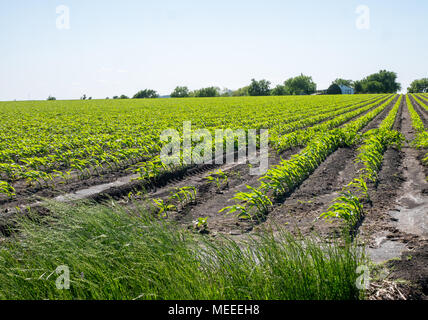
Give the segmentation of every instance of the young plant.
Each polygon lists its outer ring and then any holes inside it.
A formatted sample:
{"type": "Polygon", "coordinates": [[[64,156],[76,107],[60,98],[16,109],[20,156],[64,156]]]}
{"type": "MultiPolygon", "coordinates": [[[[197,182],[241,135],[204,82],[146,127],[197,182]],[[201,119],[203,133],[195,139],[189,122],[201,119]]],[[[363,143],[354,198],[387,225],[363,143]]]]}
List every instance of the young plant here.
{"type": "Polygon", "coordinates": [[[170,204],[162,199],[153,199],[153,201],[158,210],[158,213],[160,217],[167,217],[169,211],[176,211],[177,209],[176,205],[170,204]]]}
{"type": "Polygon", "coordinates": [[[4,194],[11,198],[12,198],[16,195],[15,190],[9,183],[4,181],[0,181],[0,194],[4,194]]]}
{"type": "Polygon", "coordinates": [[[208,231],[208,217],[199,217],[197,220],[193,221],[193,228],[199,232],[200,233],[207,233],[208,231]]]}
{"type": "Polygon", "coordinates": [[[175,193],[168,199],[172,200],[173,199],[178,201],[182,208],[189,204],[195,204],[196,202],[197,192],[195,187],[193,186],[189,186],[187,187],[177,188],[175,193]]]}
{"type": "Polygon", "coordinates": [[[342,219],[347,222],[348,227],[352,228],[359,220],[363,214],[363,207],[359,200],[358,196],[354,195],[351,191],[347,190],[348,191],[342,191],[341,194],[329,208],[327,212],[323,213],[320,217],[330,221],[333,218],[338,218],[342,219]]]}
{"type": "Polygon", "coordinates": [[[215,172],[212,173],[208,176],[205,179],[211,182],[214,182],[217,188],[217,193],[221,194],[223,189],[223,188],[227,188],[229,184],[228,181],[228,175],[220,169],[215,172]]]}
{"type": "Polygon", "coordinates": [[[221,213],[228,210],[227,214],[233,213],[237,212],[236,216],[241,219],[255,219],[259,220],[265,217],[268,212],[270,207],[273,205],[271,201],[268,196],[261,191],[257,189],[247,185],[247,189],[251,190],[251,192],[241,192],[237,193],[233,199],[237,202],[240,202],[240,204],[236,204],[232,206],[226,207],[218,211],[221,213]]]}

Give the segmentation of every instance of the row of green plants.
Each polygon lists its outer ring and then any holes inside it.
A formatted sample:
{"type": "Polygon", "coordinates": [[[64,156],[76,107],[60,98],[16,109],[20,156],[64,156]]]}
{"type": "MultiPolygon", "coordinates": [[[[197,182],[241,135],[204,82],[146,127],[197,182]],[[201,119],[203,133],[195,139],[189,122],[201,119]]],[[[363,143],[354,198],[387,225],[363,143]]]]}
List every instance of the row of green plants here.
{"type": "MultiPolygon", "coordinates": [[[[423,149],[428,149],[428,132],[425,127],[423,122],[414,107],[410,99],[408,94],[406,97],[406,101],[408,108],[412,121],[412,125],[416,132],[415,138],[412,143],[416,148],[423,149]]],[[[425,107],[428,111],[428,105],[423,102],[414,95],[412,96],[419,105],[425,107]]],[[[424,163],[428,164],[428,152],[423,159],[424,163]]]]}
{"type": "Polygon", "coordinates": [[[359,147],[356,162],[360,167],[358,174],[349,184],[344,187],[327,211],[321,214],[320,218],[328,220],[339,219],[345,221],[345,228],[351,232],[364,215],[363,201],[371,202],[367,184],[370,182],[375,183],[378,179],[378,173],[381,168],[384,153],[389,147],[394,146],[400,149],[404,138],[402,134],[392,129],[402,102],[402,96],[400,96],[392,109],[377,129],[370,130],[362,136],[363,144],[359,147]]]}
{"type": "MultiPolygon", "coordinates": [[[[311,127],[300,130],[294,131],[288,134],[279,137],[273,144],[274,148],[280,152],[290,149],[294,147],[304,147],[308,141],[312,140],[315,135],[321,132],[326,132],[332,129],[340,126],[346,123],[350,120],[361,115],[370,110],[380,103],[377,101],[366,106],[344,114],[337,116],[332,119],[311,127]]],[[[383,102],[375,110],[381,111],[393,101],[394,96],[390,96],[389,99],[382,100],[383,102]]]]}
{"type": "Polygon", "coordinates": [[[422,96],[413,94],[410,94],[410,95],[421,107],[427,111],[428,111],[428,102],[425,101],[427,100],[422,99],[422,96]]]}
{"type": "Polygon", "coordinates": [[[171,192],[170,196],[165,199],[158,198],[152,199],[154,205],[160,218],[164,218],[168,217],[168,212],[177,212],[192,204],[196,204],[197,200],[197,189],[193,186],[184,186],[186,187],[177,188],[171,192]]]}
{"type": "Polygon", "coordinates": [[[334,105],[332,108],[328,108],[322,107],[320,111],[319,108],[312,110],[306,114],[300,114],[296,116],[297,120],[292,122],[286,121],[282,122],[270,130],[270,139],[274,144],[278,139],[278,138],[288,133],[301,129],[307,128],[319,123],[333,118],[338,116],[361,108],[369,104],[373,105],[374,101],[378,102],[384,98],[384,96],[375,96],[375,97],[366,101],[356,104],[347,105],[348,102],[338,105],[334,105]]]}
{"type": "MultiPolygon", "coordinates": [[[[299,153],[286,160],[282,160],[279,164],[270,168],[266,174],[260,178],[261,184],[258,189],[248,186],[251,192],[242,192],[237,194],[233,199],[236,203],[221,210],[221,212],[233,213],[241,218],[262,219],[268,212],[273,200],[278,199],[291,192],[307,178],[311,175],[314,171],[326,158],[340,147],[349,146],[357,142],[362,138],[359,132],[363,128],[390,104],[392,100],[398,97],[394,96],[388,100],[388,102],[367,113],[363,116],[347,124],[341,128],[337,128],[320,134],[314,135],[305,148],[299,153]]],[[[392,111],[396,111],[400,103],[398,100],[392,111]]]]}

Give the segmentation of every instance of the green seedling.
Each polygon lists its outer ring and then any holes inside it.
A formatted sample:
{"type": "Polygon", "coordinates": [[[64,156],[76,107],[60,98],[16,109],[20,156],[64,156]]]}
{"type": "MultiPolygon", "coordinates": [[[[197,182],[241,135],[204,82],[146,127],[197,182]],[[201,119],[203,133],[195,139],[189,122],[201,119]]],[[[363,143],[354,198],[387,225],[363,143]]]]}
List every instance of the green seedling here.
{"type": "Polygon", "coordinates": [[[193,225],[194,229],[198,231],[200,233],[206,233],[208,230],[208,217],[199,217],[197,220],[193,221],[193,225]]]}
{"type": "Polygon", "coordinates": [[[4,194],[11,198],[12,198],[16,195],[15,190],[9,183],[4,181],[0,181],[0,194],[4,194]]]}
{"type": "Polygon", "coordinates": [[[210,175],[205,178],[207,180],[211,182],[215,183],[217,189],[217,193],[222,193],[223,188],[227,188],[229,184],[228,181],[228,175],[220,169],[215,172],[210,173],[210,175]]]}
{"type": "Polygon", "coordinates": [[[257,189],[247,185],[247,189],[251,190],[251,192],[243,192],[237,193],[233,199],[234,200],[239,203],[232,206],[226,207],[218,211],[221,213],[228,210],[227,214],[233,213],[237,212],[236,217],[243,219],[261,219],[268,213],[269,209],[272,205],[272,203],[268,196],[261,191],[257,189]]]}
{"type": "Polygon", "coordinates": [[[177,207],[175,205],[171,204],[170,204],[162,199],[153,199],[153,201],[158,210],[158,213],[160,217],[167,217],[169,211],[177,211],[177,207]]]}

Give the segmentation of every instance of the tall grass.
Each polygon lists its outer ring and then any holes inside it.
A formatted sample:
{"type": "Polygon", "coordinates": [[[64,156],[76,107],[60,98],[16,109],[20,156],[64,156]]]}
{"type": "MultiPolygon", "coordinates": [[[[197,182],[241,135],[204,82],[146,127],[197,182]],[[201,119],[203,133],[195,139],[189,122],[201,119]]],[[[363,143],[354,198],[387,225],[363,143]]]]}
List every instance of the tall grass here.
{"type": "Polygon", "coordinates": [[[315,239],[298,239],[283,231],[263,233],[244,242],[225,238],[214,239],[195,234],[167,222],[161,222],[138,210],[132,212],[100,205],[81,204],[72,206],[52,204],[50,208],[52,216],[34,219],[21,219],[18,223],[18,234],[0,244],[0,299],[358,299],[361,294],[355,285],[357,276],[356,269],[364,260],[360,250],[353,245],[321,244],[315,239]],[[58,290],[54,282],[59,275],[54,271],[59,265],[69,266],[71,283],[69,290],[58,290]]]}

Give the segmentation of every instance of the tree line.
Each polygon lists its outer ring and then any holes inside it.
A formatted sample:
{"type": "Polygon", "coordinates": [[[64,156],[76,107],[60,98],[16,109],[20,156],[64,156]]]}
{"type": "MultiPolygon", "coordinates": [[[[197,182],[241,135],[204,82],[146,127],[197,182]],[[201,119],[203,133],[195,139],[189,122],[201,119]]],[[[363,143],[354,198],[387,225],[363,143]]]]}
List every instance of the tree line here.
{"type": "MultiPolygon", "coordinates": [[[[327,90],[317,90],[317,86],[312,77],[302,74],[298,76],[287,79],[282,83],[272,88],[270,81],[264,79],[260,80],[251,79],[251,83],[247,86],[235,90],[223,89],[213,86],[191,91],[187,86],[177,86],[170,95],[171,98],[202,97],[222,97],[245,96],[271,96],[294,95],[329,94],[342,94],[341,86],[345,86],[353,89],[355,94],[366,94],[395,93],[401,90],[401,84],[397,82],[397,73],[385,70],[382,70],[377,73],[372,74],[360,80],[355,81],[339,78],[333,81],[327,90]]],[[[428,93],[428,78],[424,78],[413,81],[407,91],[410,93],[428,93]]],[[[159,94],[154,89],[145,89],[139,91],[132,97],[133,99],[154,98],[159,98],[159,94]]],[[[129,99],[129,97],[123,94],[119,96],[113,96],[113,99],[129,99]]],[[[55,97],[49,96],[48,100],[55,100],[55,97]]],[[[91,99],[83,95],[82,100],[91,99]]]]}

